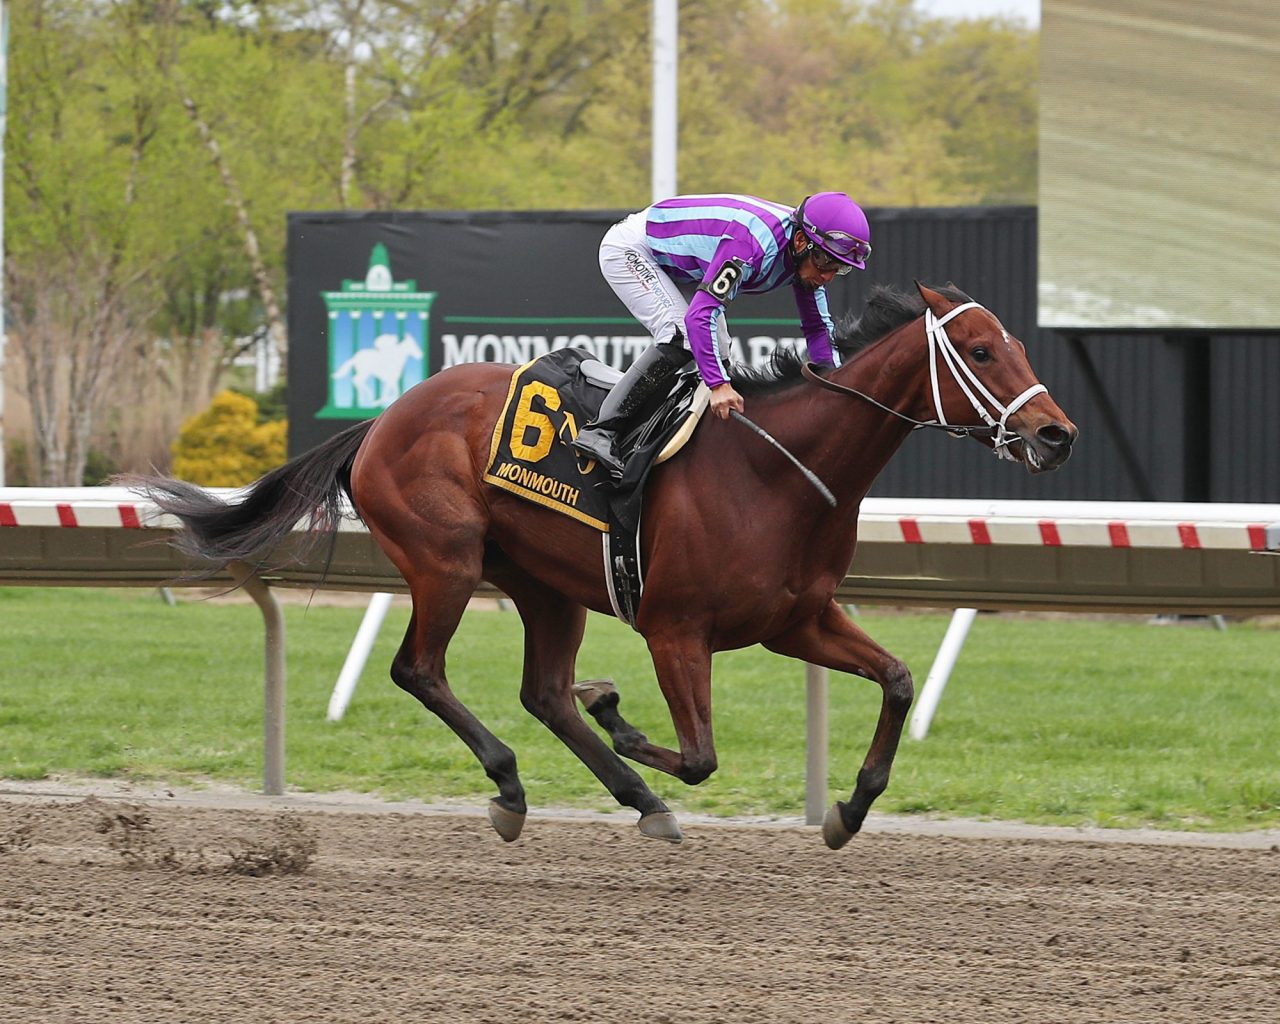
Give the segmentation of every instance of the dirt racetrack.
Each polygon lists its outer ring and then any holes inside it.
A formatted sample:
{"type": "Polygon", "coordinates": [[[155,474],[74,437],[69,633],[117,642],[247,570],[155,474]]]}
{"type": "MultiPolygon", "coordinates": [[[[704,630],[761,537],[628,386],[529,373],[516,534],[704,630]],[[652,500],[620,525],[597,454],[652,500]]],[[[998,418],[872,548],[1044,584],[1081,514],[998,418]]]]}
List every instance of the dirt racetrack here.
{"type": "Polygon", "coordinates": [[[0,795],[0,1020],[7,1022],[557,1022],[985,1022],[1280,1022],[1280,849],[1256,841],[1244,848],[1036,838],[985,838],[884,831],[865,832],[840,853],[825,850],[815,828],[687,822],[681,847],[643,839],[628,819],[531,817],[520,840],[507,846],[473,813],[292,809],[246,801],[227,807],[158,800],[0,795]]]}

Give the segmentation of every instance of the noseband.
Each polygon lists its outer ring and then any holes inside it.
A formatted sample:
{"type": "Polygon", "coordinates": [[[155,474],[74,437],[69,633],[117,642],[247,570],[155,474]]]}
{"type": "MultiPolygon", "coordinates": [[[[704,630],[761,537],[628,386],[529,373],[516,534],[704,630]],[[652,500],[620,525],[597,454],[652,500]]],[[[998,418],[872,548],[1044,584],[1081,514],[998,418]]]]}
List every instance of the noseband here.
{"type": "Polygon", "coordinates": [[[919,429],[923,427],[942,429],[955,436],[991,437],[994,453],[1003,460],[1018,461],[1008,450],[1009,444],[1019,436],[1006,428],[1009,417],[1034,397],[1048,390],[1043,384],[1038,383],[1025,390],[1005,406],[987,389],[960,356],[945,331],[945,325],[959,314],[970,309],[985,309],[977,302],[967,302],[956,307],[940,318],[935,317],[931,309],[925,309],[925,328],[927,337],[931,392],[936,418],[928,421],[917,420],[887,406],[863,392],[836,383],[820,375],[807,363],[802,368],[803,375],[823,387],[860,398],[919,429]],[[986,426],[957,426],[947,421],[942,405],[939,384],[939,363],[950,372],[952,378],[986,426]]]}

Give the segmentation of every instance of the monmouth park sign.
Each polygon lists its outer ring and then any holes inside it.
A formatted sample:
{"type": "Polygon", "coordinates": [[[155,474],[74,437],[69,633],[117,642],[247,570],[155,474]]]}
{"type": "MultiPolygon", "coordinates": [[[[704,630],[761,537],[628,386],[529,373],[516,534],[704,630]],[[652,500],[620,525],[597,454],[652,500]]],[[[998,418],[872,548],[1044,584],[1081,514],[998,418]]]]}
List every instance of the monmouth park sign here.
{"type": "MultiPolygon", "coordinates": [[[[619,369],[627,367],[653,341],[649,335],[611,335],[561,334],[555,335],[469,334],[461,335],[446,333],[442,335],[443,368],[463,363],[482,362],[501,362],[521,365],[550,351],[571,347],[585,350],[604,363],[619,369]]],[[[768,335],[754,335],[749,337],[733,336],[736,359],[758,366],[764,365],[779,346],[803,345],[804,337],[779,337],[768,335]]]]}
{"type": "MultiPolygon", "coordinates": [[[[364,280],[343,280],[341,290],[321,292],[328,318],[328,402],[314,414],[323,419],[360,420],[376,415],[405,391],[431,374],[430,309],[438,293],[415,290],[415,281],[394,281],[385,245],[378,243],[372,251],[364,280]]],[[[516,334],[444,332],[440,334],[438,369],[474,362],[498,362],[522,365],[551,351],[569,347],[585,350],[602,362],[619,369],[627,368],[652,341],[648,334],[516,334]]],[[[757,367],[765,364],[779,345],[803,345],[804,338],[754,335],[734,338],[736,358],[757,367]]],[[[576,318],[546,318],[560,324],[576,318]]]]}

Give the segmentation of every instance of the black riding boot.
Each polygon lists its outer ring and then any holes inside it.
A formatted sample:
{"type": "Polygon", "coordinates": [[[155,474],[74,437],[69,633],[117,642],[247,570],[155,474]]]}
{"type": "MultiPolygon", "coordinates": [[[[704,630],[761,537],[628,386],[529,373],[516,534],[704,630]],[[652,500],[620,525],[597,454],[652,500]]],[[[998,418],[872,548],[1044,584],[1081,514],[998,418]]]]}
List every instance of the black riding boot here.
{"type": "Polygon", "coordinates": [[[647,348],[626,371],[605,397],[595,421],[584,427],[572,443],[576,450],[595,459],[616,479],[621,477],[624,467],[615,450],[616,436],[648,401],[692,356],[687,350],[678,345],[662,343],[647,348]]]}

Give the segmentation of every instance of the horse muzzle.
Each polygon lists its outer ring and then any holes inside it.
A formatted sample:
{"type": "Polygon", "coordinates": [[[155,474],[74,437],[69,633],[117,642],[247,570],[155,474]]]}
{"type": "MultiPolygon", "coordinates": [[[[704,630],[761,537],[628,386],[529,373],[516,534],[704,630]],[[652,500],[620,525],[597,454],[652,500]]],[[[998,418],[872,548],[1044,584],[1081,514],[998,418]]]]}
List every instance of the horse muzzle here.
{"type": "Polygon", "coordinates": [[[1078,428],[1064,417],[1058,418],[1044,416],[1033,418],[1039,422],[1026,424],[1010,422],[1020,442],[1015,453],[1020,456],[1029,473],[1035,474],[1058,469],[1070,456],[1073,445],[1078,435],[1078,428]]]}

